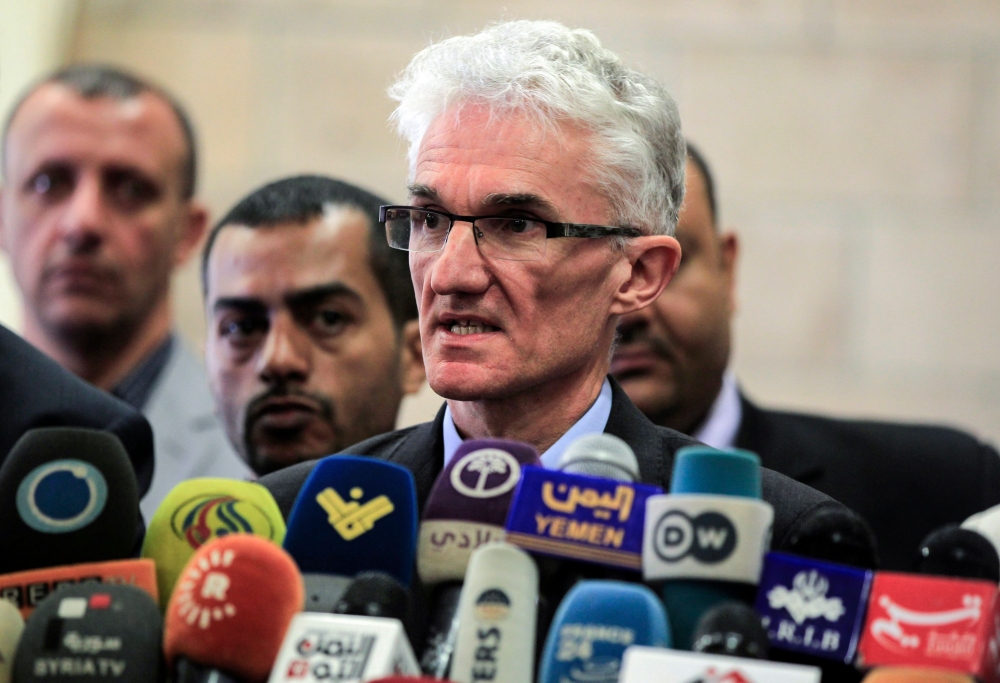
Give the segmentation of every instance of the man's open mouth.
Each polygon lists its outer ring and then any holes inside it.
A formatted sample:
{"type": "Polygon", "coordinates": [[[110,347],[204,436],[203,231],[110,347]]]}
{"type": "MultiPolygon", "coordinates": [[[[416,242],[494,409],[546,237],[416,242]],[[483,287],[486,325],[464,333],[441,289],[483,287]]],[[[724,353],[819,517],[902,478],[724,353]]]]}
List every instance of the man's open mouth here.
{"type": "Polygon", "coordinates": [[[481,321],[470,319],[452,319],[444,321],[444,326],[453,334],[461,335],[480,334],[499,331],[499,327],[481,321]]]}

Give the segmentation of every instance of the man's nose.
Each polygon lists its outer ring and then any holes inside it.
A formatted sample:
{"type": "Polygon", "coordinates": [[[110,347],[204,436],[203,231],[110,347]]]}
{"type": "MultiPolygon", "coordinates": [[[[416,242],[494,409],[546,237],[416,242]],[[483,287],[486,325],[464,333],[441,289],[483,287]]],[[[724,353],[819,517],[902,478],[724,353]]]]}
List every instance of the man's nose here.
{"type": "Polygon", "coordinates": [[[262,349],[258,358],[258,374],[265,383],[294,382],[305,382],[310,375],[312,358],[311,351],[311,343],[306,332],[300,329],[290,314],[278,314],[272,320],[262,349]]]}
{"type": "Polygon", "coordinates": [[[61,235],[71,246],[74,251],[87,251],[95,248],[103,241],[109,218],[107,205],[100,179],[94,175],[84,173],[78,178],[59,223],[61,235]]]}
{"type": "Polygon", "coordinates": [[[474,232],[478,229],[468,222],[458,221],[453,225],[445,245],[435,260],[431,274],[431,286],[436,294],[481,293],[489,286],[489,276],[485,261],[479,249],[474,232]]]}

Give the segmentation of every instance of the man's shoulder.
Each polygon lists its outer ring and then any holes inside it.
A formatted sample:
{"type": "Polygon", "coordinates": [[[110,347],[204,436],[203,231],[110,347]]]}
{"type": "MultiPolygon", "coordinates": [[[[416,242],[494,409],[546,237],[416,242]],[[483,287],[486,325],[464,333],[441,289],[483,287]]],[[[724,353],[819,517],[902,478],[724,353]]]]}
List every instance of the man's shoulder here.
{"type": "MultiPolygon", "coordinates": [[[[428,422],[375,436],[345,449],[335,455],[348,455],[367,456],[396,463],[411,469],[424,467],[431,459],[432,455],[428,449],[414,448],[407,448],[411,441],[424,441],[432,427],[433,423],[428,422]]],[[[261,477],[258,482],[263,485],[272,493],[283,515],[287,519],[302,486],[318,462],[314,460],[296,464],[261,477]]]]}

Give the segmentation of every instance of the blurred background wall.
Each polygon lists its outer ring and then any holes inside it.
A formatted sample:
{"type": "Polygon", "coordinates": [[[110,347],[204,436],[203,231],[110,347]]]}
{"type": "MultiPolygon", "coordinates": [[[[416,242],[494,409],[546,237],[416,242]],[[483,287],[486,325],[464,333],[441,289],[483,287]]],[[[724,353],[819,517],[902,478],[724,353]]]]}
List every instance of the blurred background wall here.
{"type": "MultiPolygon", "coordinates": [[[[141,0],[1,0],[0,101],[5,107],[30,78],[64,61],[100,60],[124,66],[158,80],[188,105],[198,128],[203,158],[200,193],[217,216],[252,187],[281,175],[309,171],[332,174],[367,186],[395,200],[404,199],[404,151],[385,123],[393,107],[384,93],[394,75],[431,39],[471,31],[500,18],[551,18],[592,30],[630,63],[667,82],[680,104],[685,130],[715,166],[724,225],[742,236],[735,366],[747,391],[765,404],[856,415],[931,420],[965,427],[996,443],[1000,440],[1000,4],[993,0],[529,0],[141,0]]],[[[204,328],[195,264],[177,278],[180,325],[192,344],[200,346],[204,328]]],[[[402,424],[431,417],[439,401],[428,391],[403,407],[402,424]]],[[[0,321],[18,327],[19,307],[9,278],[0,281],[0,321]]]]}

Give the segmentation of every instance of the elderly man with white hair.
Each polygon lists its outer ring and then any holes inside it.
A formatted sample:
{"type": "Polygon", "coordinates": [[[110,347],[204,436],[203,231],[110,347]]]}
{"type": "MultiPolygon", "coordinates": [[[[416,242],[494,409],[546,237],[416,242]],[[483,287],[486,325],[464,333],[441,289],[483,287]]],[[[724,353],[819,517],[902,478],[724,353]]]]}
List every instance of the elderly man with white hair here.
{"type": "MultiPolygon", "coordinates": [[[[422,505],[437,475],[464,439],[495,437],[533,444],[547,467],[554,467],[568,444],[584,434],[605,432],[623,438],[636,453],[643,482],[669,487],[674,451],[697,442],[678,432],[651,424],[607,374],[619,319],[654,302],[676,271],[682,252],[672,235],[683,196],[685,151],[676,104],[659,82],[628,68],[591,33],[548,22],[499,23],[475,35],[450,38],[419,52],[389,94],[400,103],[392,118],[410,148],[409,206],[382,207],[389,245],[408,251],[429,386],[448,401],[433,422],[375,437],[344,451],[406,465],[414,474],[422,505]]],[[[763,472],[763,497],[775,507],[774,545],[780,544],[806,512],[838,503],[770,470],[763,472]]],[[[262,478],[286,514],[314,464],[304,463],[262,478]]]]}

